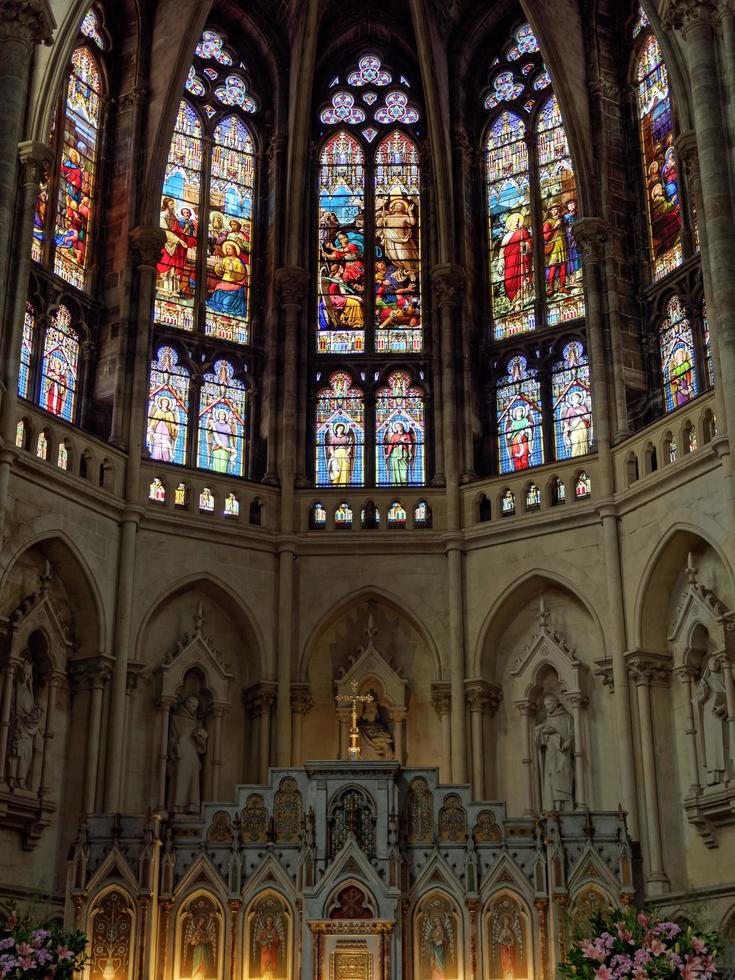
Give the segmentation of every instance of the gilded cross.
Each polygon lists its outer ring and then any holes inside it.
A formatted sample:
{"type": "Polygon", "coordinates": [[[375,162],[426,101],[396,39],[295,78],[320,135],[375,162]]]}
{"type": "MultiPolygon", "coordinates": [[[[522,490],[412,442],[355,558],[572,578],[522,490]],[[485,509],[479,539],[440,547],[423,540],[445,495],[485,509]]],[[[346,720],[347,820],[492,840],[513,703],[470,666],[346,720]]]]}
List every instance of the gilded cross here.
{"type": "Polygon", "coordinates": [[[337,695],[336,700],[339,703],[351,703],[351,718],[350,741],[347,751],[349,759],[355,761],[361,759],[361,751],[358,744],[359,732],[357,724],[357,703],[370,703],[375,699],[371,693],[361,695],[358,694],[358,685],[357,681],[353,681],[351,685],[352,694],[341,695],[337,695]]]}

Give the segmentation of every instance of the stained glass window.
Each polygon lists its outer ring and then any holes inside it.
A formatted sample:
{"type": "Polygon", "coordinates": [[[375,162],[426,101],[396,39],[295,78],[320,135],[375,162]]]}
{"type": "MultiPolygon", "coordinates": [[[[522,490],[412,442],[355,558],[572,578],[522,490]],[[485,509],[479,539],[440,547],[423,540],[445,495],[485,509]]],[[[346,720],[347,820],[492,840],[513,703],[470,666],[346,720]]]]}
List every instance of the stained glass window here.
{"type": "Polygon", "coordinates": [[[588,361],[582,341],[572,340],[563,347],[561,360],[554,365],[552,379],[555,455],[557,460],[586,455],[590,450],[592,439],[592,409],[588,361]]]}
{"type": "Polygon", "coordinates": [[[311,509],[309,517],[309,525],[311,529],[322,529],[326,527],[327,513],[324,505],[320,502],[315,502],[311,509]]]}
{"type": "Polygon", "coordinates": [[[348,529],[352,527],[352,511],[348,503],[344,501],[342,501],[335,510],[334,521],[336,529],[348,529]]]}
{"type": "Polygon", "coordinates": [[[380,511],[371,500],[361,509],[361,527],[364,529],[375,529],[379,528],[380,522],[380,511]]]}
{"type": "Polygon", "coordinates": [[[187,488],[184,483],[180,483],[175,487],[174,504],[177,507],[185,507],[187,503],[187,488]]]}
{"type": "Polygon", "coordinates": [[[638,37],[645,26],[650,26],[650,22],[646,13],[642,6],[638,10],[637,18],[634,24],[632,34],[634,38],[638,37]]]}
{"type": "Polygon", "coordinates": [[[242,476],[244,471],[247,386],[235,378],[235,369],[229,361],[221,359],[214,362],[213,371],[203,373],[199,409],[197,466],[224,474],[242,476]]]}
{"type": "Polygon", "coordinates": [[[68,446],[65,441],[61,441],[58,448],[57,459],[57,466],[63,470],[68,470],[69,454],[68,446]]]}
{"type": "Polygon", "coordinates": [[[194,331],[194,305],[197,281],[199,207],[202,158],[202,129],[201,120],[191,105],[184,100],[180,104],[165,172],[159,222],[167,237],[157,266],[155,309],[155,322],[187,331],[194,331]]]}
{"type": "Polygon", "coordinates": [[[566,500],[566,492],[564,483],[560,478],[555,477],[552,482],[551,488],[552,494],[552,505],[557,505],[564,504],[566,500]]]}
{"type": "Polygon", "coordinates": [[[497,415],[500,473],[518,471],[543,464],[544,458],[542,414],[540,404],[541,392],[536,370],[528,365],[527,359],[521,355],[514,355],[508,363],[505,376],[497,388],[497,415]]]}
{"type": "Polygon", "coordinates": [[[203,513],[210,513],[214,511],[215,503],[214,496],[210,488],[204,487],[200,493],[199,500],[199,510],[203,513]]]}
{"type": "Polygon", "coordinates": [[[515,515],[516,511],[515,494],[508,488],[504,493],[501,499],[501,516],[510,516],[515,515]]]}
{"type": "Polygon", "coordinates": [[[24,398],[29,398],[31,390],[31,373],[36,331],[35,311],[31,303],[26,303],[22,335],[20,363],[18,381],[18,396],[24,398]]]}
{"type": "Polygon", "coordinates": [[[164,462],[182,464],[187,463],[188,422],[190,375],[186,368],[179,363],[179,355],[173,347],[164,345],[159,348],[151,366],[149,389],[147,434],[147,445],[151,458],[164,462]]]}
{"type": "Polygon", "coordinates": [[[376,217],[375,288],[376,351],[420,352],[422,348],[421,307],[420,190],[420,167],[417,147],[411,139],[400,131],[394,131],[378,145],[375,157],[375,213],[376,217]]]}
{"type": "Polygon", "coordinates": [[[320,156],[319,223],[318,333],[318,353],[362,353],[365,347],[364,306],[365,265],[364,154],[357,140],[345,131],[338,131],[325,145],[320,156]]]}
{"type": "Polygon", "coordinates": [[[432,512],[429,505],[425,500],[419,501],[414,510],[414,528],[432,528],[432,512]]]}
{"type": "Polygon", "coordinates": [[[534,482],[528,485],[526,492],[526,511],[532,511],[539,510],[541,506],[541,492],[539,488],[534,482]]]}
{"type": "Polygon", "coordinates": [[[90,9],[85,16],[82,21],[80,29],[81,33],[97,44],[101,49],[105,49],[105,43],[96,11],[90,9]]]}
{"type": "Polygon", "coordinates": [[[70,422],[74,421],[76,405],[80,346],[79,334],[71,325],[71,313],[66,306],[60,305],[53,315],[51,322],[45,332],[43,353],[41,367],[41,387],[39,403],[43,409],[70,422]]]}
{"type": "Polygon", "coordinates": [[[26,443],[26,422],[22,419],[17,422],[15,444],[17,448],[25,449],[26,443]]]}
{"type": "Polygon", "coordinates": [[[231,492],[225,497],[224,504],[224,509],[223,513],[225,517],[229,517],[233,518],[239,516],[240,505],[237,496],[231,492]]]}
{"type": "Polygon", "coordinates": [[[709,388],[714,385],[715,376],[710,331],[707,314],[706,304],[703,300],[702,305],[703,339],[704,343],[704,358],[707,376],[707,383],[709,388]]]}
{"type": "Polygon", "coordinates": [[[581,254],[572,232],[577,216],[576,183],[566,136],[556,96],[552,95],[541,108],[537,123],[540,196],[543,214],[543,237],[545,262],[544,277],[548,324],[552,326],[562,321],[568,321],[584,315],[584,301],[582,275],[581,254]]]}
{"type": "Polygon", "coordinates": [[[165,503],[166,495],[166,491],[164,485],[159,477],[155,477],[149,485],[149,499],[154,502],[159,503],[165,503]]]}
{"type": "Polygon", "coordinates": [[[578,500],[587,498],[591,496],[591,481],[589,476],[586,471],[581,471],[578,475],[575,482],[575,498],[578,500]]]}
{"type": "MultiPolygon", "coordinates": [[[[46,223],[48,204],[48,173],[44,173],[39,188],[34,209],[34,218],[31,251],[32,259],[37,262],[41,262],[43,255],[43,246],[46,239],[46,223]]],[[[52,136],[49,140],[51,143],[52,136]]]]}
{"type": "Polygon", "coordinates": [[[45,430],[39,433],[37,442],[36,457],[42,460],[47,460],[48,454],[48,440],[45,430]]]}
{"type": "Polygon", "coordinates": [[[361,486],[364,480],[364,393],[353,386],[351,377],[345,372],[335,372],[329,379],[329,387],[318,392],[316,402],[316,481],[318,486],[361,486]]]}
{"type": "Polygon", "coordinates": [[[233,61],[232,56],[224,49],[224,40],[220,34],[212,30],[205,30],[195,50],[195,54],[205,60],[214,60],[224,65],[232,65],[233,61]]]}
{"type": "Polygon", "coordinates": [[[696,367],[696,357],[692,329],[679,296],[672,296],[667,305],[667,317],[663,321],[659,329],[659,345],[665,405],[666,411],[671,411],[685,404],[699,392],[696,367]]]}
{"type": "Polygon", "coordinates": [[[101,103],[101,79],[96,59],[88,47],[82,45],[72,53],[71,68],[67,86],[64,139],[60,169],[59,190],[55,232],[55,257],[54,272],[82,291],[87,284],[91,222],[94,199],[101,103]]]}
{"type": "Polygon", "coordinates": [[[407,371],[392,372],[387,379],[387,387],[377,389],[375,412],[376,440],[376,464],[377,484],[381,486],[401,486],[422,485],[425,480],[424,435],[424,401],[423,392],[413,385],[407,371]]]}
{"type": "Polygon", "coordinates": [[[405,509],[402,505],[400,501],[393,501],[388,511],[387,518],[388,527],[397,528],[405,528],[407,520],[407,514],[405,509]]]}
{"type": "Polygon", "coordinates": [[[683,260],[681,233],[681,209],[678,166],[673,144],[673,119],[667,71],[656,36],[650,33],[644,42],[639,56],[637,72],[639,125],[645,184],[651,258],[653,265],[653,280],[657,281],[679,266],[683,260]]]}
{"type": "Polygon", "coordinates": [[[486,153],[490,265],[490,277],[495,340],[500,340],[535,328],[535,291],[533,271],[533,247],[528,155],[525,124],[516,114],[505,110],[494,122],[487,140],[486,153]]]}

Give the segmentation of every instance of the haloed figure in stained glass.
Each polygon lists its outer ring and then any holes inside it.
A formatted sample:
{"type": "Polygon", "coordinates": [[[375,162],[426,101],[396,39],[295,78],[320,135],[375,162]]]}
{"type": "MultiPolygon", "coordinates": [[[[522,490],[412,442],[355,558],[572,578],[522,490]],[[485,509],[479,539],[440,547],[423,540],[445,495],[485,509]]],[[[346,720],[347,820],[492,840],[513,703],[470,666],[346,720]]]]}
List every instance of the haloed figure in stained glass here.
{"type": "Polygon", "coordinates": [[[335,486],[344,486],[352,484],[352,476],[355,459],[356,438],[353,429],[342,422],[337,422],[332,428],[327,430],[325,436],[327,464],[327,473],[330,483],[335,486]]]}
{"type": "Polygon", "coordinates": [[[390,485],[409,485],[411,468],[416,455],[416,435],[414,429],[401,421],[397,421],[386,431],[384,443],[384,451],[390,485]]]}

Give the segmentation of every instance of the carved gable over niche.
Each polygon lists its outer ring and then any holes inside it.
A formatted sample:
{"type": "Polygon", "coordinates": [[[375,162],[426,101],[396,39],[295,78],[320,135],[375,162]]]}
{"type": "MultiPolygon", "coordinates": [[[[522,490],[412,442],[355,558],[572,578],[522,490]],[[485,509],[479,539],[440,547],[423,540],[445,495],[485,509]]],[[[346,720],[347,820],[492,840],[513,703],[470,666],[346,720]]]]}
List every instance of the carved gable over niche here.
{"type": "Polygon", "coordinates": [[[693,555],[689,552],[686,572],[687,582],[672,621],[668,638],[674,654],[674,667],[688,666],[692,652],[695,647],[694,634],[699,626],[705,628],[716,652],[730,654],[731,659],[735,658],[735,613],[731,612],[713,591],[698,582],[693,555]]]}
{"type": "Polygon", "coordinates": [[[586,683],[586,667],[576,658],[574,648],[568,647],[561,635],[549,626],[549,616],[543,596],[540,596],[537,616],[539,624],[539,630],[532,635],[524,652],[517,660],[511,672],[513,677],[513,696],[516,703],[526,702],[533,699],[545,670],[550,669],[556,673],[562,692],[567,696],[584,695],[586,683]]]}
{"type": "Polygon", "coordinates": [[[159,669],[160,679],[160,693],[162,698],[176,698],[183,685],[187,672],[192,669],[197,669],[205,675],[206,685],[212,697],[214,706],[223,706],[229,704],[229,686],[233,676],[230,668],[205,632],[206,620],[201,603],[198,603],[196,612],[193,618],[194,628],[191,632],[185,633],[166,654],[159,669]]]}
{"type": "Polygon", "coordinates": [[[351,693],[351,686],[353,681],[357,682],[360,694],[373,689],[377,692],[380,704],[389,709],[406,709],[406,691],[407,683],[377,649],[375,643],[377,632],[371,603],[366,630],[367,644],[358,648],[356,657],[350,659],[350,664],[336,682],[337,693],[346,695],[351,693]]]}

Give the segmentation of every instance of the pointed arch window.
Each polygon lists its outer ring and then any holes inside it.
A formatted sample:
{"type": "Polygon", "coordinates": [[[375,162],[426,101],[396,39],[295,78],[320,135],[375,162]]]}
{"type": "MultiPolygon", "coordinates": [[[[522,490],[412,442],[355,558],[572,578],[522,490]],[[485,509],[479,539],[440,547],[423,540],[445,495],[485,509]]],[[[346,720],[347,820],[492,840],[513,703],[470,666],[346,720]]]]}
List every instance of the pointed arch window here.
{"type": "Polygon", "coordinates": [[[662,320],[659,330],[659,346],[665,410],[669,412],[688,403],[699,391],[695,344],[692,328],[684,306],[679,296],[675,295],[669,299],[666,310],[667,316],[662,320]]]}
{"type": "Polygon", "coordinates": [[[364,482],[365,411],[364,392],[353,385],[351,376],[342,370],[329,376],[328,385],[316,394],[316,480],[318,487],[361,486],[364,482]]]}
{"type": "Polygon", "coordinates": [[[179,105],[162,188],[160,222],[166,238],[157,267],[154,319],[158,327],[199,334],[241,346],[251,343],[251,267],[254,231],[254,200],[256,180],[255,139],[247,118],[259,109],[241,60],[228,47],[222,34],[208,28],[201,37],[185,84],[186,94],[179,105]]]}
{"type": "Polygon", "coordinates": [[[20,367],[18,381],[18,395],[22,398],[29,398],[32,385],[31,374],[33,363],[37,329],[35,309],[31,303],[27,301],[23,325],[21,346],[20,367]]]}
{"type": "Polygon", "coordinates": [[[200,396],[198,428],[198,467],[241,477],[244,470],[246,435],[246,418],[247,387],[244,382],[235,378],[235,368],[231,362],[225,359],[218,359],[213,366],[213,370],[203,374],[200,396]]]}
{"type": "Polygon", "coordinates": [[[682,240],[682,207],[678,166],[673,143],[673,117],[667,70],[658,41],[647,22],[639,31],[643,39],[637,61],[636,73],[639,132],[645,194],[649,244],[653,281],[658,281],[681,265],[684,258],[682,240]]]}
{"type": "Polygon", "coordinates": [[[41,377],[39,405],[47,411],[69,422],[75,421],[80,351],[80,337],[78,332],[72,325],[72,314],[66,306],[59,305],[45,331],[41,368],[41,377]]]}
{"type": "Polygon", "coordinates": [[[188,455],[188,415],[189,411],[190,373],[181,363],[178,351],[171,346],[161,344],[151,364],[147,420],[147,447],[152,459],[168,463],[186,464],[188,455]]]}
{"type": "Polygon", "coordinates": [[[556,95],[551,90],[553,81],[529,24],[522,25],[516,30],[504,55],[494,61],[483,105],[491,111],[485,144],[485,176],[489,255],[489,278],[494,341],[500,341],[544,327],[553,327],[582,318],[585,314],[581,254],[572,232],[577,216],[576,180],[566,133],[556,95]]]}
{"type": "Polygon", "coordinates": [[[524,470],[544,463],[543,417],[541,407],[541,389],[537,369],[522,355],[514,355],[508,361],[505,375],[497,389],[497,412],[500,473],[506,473],[524,470]]]}
{"type": "Polygon", "coordinates": [[[552,386],[555,458],[559,460],[585,455],[589,452],[592,442],[592,415],[590,381],[588,360],[583,344],[577,340],[573,340],[563,346],[561,359],[552,368],[552,386]]]}
{"type": "Polygon", "coordinates": [[[411,383],[411,378],[407,371],[395,371],[388,376],[386,386],[377,389],[375,414],[376,434],[376,462],[377,484],[381,486],[419,486],[425,482],[424,440],[424,393],[411,383]]]}

